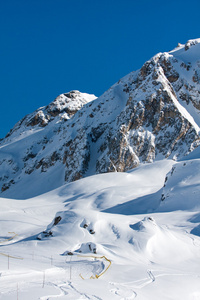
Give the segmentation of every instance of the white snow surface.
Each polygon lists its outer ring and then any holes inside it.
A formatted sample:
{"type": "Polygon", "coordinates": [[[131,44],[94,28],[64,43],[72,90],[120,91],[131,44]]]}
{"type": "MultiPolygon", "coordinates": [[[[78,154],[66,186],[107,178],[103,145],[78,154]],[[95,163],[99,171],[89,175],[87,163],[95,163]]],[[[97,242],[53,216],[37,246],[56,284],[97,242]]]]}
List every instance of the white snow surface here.
{"type": "Polygon", "coordinates": [[[164,160],[148,164],[143,164],[133,170],[126,173],[113,173],[91,176],[62,186],[45,194],[36,197],[23,200],[0,198],[1,207],[0,216],[0,299],[4,300],[21,299],[19,300],[36,299],[44,300],[51,299],[69,299],[73,300],[88,299],[114,299],[163,300],[167,299],[186,300],[200,298],[200,173],[200,161],[198,155],[191,160],[176,162],[172,160],[164,160]],[[164,200],[162,194],[166,195],[164,200]]]}

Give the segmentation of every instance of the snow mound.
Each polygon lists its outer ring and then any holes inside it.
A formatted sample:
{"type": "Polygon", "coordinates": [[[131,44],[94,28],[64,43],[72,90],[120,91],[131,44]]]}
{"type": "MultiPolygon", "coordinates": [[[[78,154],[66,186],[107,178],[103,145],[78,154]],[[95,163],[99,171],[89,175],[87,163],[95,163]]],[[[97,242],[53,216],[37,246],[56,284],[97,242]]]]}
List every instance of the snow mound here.
{"type": "Polygon", "coordinates": [[[168,264],[168,265],[178,260],[180,261],[190,257],[193,255],[191,245],[188,245],[188,242],[184,240],[182,234],[177,234],[174,230],[170,230],[167,226],[161,226],[157,224],[155,220],[151,217],[145,217],[143,220],[133,225],[130,225],[130,227],[133,231],[133,236],[129,241],[133,246],[136,252],[141,253],[149,259],[149,260],[157,263],[160,262],[168,264]]]}
{"type": "Polygon", "coordinates": [[[130,244],[132,244],[137,252],[144,252],[148,250],[147,248],[148,246],[149,241],[153,236],[157,234],[158,229],[157,225],[155,221],[152,217],[145,217],[143,220],[136,223],[132,225],[130,225],[130,227],[133,231],[133,235],[129,241],[130,244]]]}
{"type": "Polygon", "coordinates": [[[92,253],[96,254],[97,253],[97,249],[96,244],[91,242],[92,243],[87,242],[89,243],[83,243],[77,247],[79,248],[73,251],[76,251],[74,252],[83,253],[92,253]]]}

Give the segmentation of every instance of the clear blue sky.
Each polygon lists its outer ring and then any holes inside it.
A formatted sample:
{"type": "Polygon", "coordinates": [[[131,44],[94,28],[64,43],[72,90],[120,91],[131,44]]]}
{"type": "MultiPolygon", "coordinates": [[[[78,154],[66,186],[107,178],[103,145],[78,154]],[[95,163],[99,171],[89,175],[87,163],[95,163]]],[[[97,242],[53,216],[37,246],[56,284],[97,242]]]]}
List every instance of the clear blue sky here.
{"type": "Polygon", "coordinates": [[[0,26],[1,30],[0,65],[0,99],[1,103],[0,118],[0,137],[4,137],[17,121],[27,114],[42,106],[46,105],[53,100],[60,94],[74,89],[89,93],[99,96],[113,84],[128,73],[141,67],[143,63],[157,53],[172,50],[179,42],[184,43],[189,39],[200,37],[199,24],[200,0],[171,0],[167,1],[127,0],[0,0],[0,26]]]}

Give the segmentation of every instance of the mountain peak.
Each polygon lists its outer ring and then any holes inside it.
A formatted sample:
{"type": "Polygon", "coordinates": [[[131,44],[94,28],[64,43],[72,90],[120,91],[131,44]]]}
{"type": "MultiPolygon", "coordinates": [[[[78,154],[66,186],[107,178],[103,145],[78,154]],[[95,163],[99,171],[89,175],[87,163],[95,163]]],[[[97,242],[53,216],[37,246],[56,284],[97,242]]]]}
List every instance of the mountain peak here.
{"type": "Polygon", "coordinates": [[[18,187],[19,197],[31,196],[48,191],[61,185],[65,182],[71,182],[87,176],[99,173],[128,171],[141,163],[170,158],[175,160],[180,159],[187,155],[200,145],[200,120],[199,116],[200,108],[200,50],[199,39],[186,42],[189,48],[185,51],[185,46],[181,45],[173,51],[158,54],[144,64],[140,70],[131,73],[121,79],[102,95],[98,99],[93,95],[73,91],[59,95],[55,100],[48,105],[37,110],[20,121],[1,143],[0,155],[2,190],[5,196],[12,196],[15,191],[14,186],[18,187]],[[31,184],[31,188],[26,191],[26,196],[22,188],[25,182],[31,184]],[[38,178],[42,178],[40,186],[38,188],[38,178]]]}
{"type": "MultiPolygon", "coordinates": [[[[69,92],[61,94],[54,100],[50,104],[46,106],[41,107],[32,113],[26,116],[15,125],[13,129],[6,135],[6,139],[9,138],[10,143],[12,139],[20,135],[24,135],[27,130],[29,131],[38,127],[44,127],[54,120],[56,122],[64,121],[68,120],[79,110],[86,104],[98,98],[92,94],[82,93],[77,90],[73,90],[69,92]]],[[[5,138],[4,141],[5,143],[5,138]]]]}
{"type": "Polygon", "coordinates": [[[54,101],[49,104],[46,108],[50,115],[55,116],[56,116],[62,112],[64,112],[69,115],[67,115],[64,117],[69,118],[77,112],[83,105],[96,99],[97,97],[94,95],[79,92],[78,90],[73,90],[69,92],[59,95],[54,101]]]}

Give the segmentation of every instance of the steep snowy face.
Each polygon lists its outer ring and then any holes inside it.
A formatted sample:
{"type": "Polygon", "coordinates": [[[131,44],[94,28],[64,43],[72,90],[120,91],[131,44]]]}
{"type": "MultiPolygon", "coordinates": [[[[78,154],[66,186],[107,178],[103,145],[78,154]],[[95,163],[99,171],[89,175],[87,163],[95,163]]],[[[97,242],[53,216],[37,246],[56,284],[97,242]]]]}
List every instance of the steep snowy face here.
{"type": "Polygon", "coordinates": [[[192,160],[188,160],[177,163],[173,166],[170,172],[166,175],[165,182],[160,199],[161,199],[161,204],[158,210],[161,211],[169,211],[182,210],[199,211],[200,207],[200,174],[200,159],[196,159],[192,160]]]}
{"type": "Polygon", "coordinates": [[[188,41],[185,45],[180,45],[169,53],[159,53],[144,64],[140,70],[131,73],[120,80],[94,102],[95,96],[84,94],[74,91],[60,96],[46,107],[38,110],[32,114],[27,116],[16,125],[1,143],[0,155],[2,191],[4,195],[11,197],[17,184],[19,189],[25,184],[31,184],[31,196],[36,195],[40,192],[45,192],[62,184],[66,181],[70,182],[97,173],[126,171],[138,166],[140,162],[151,162],[157,159],[170,158],[176,159],[185,156],[199,146],[200,141],[200,39],[188,41]]]}

